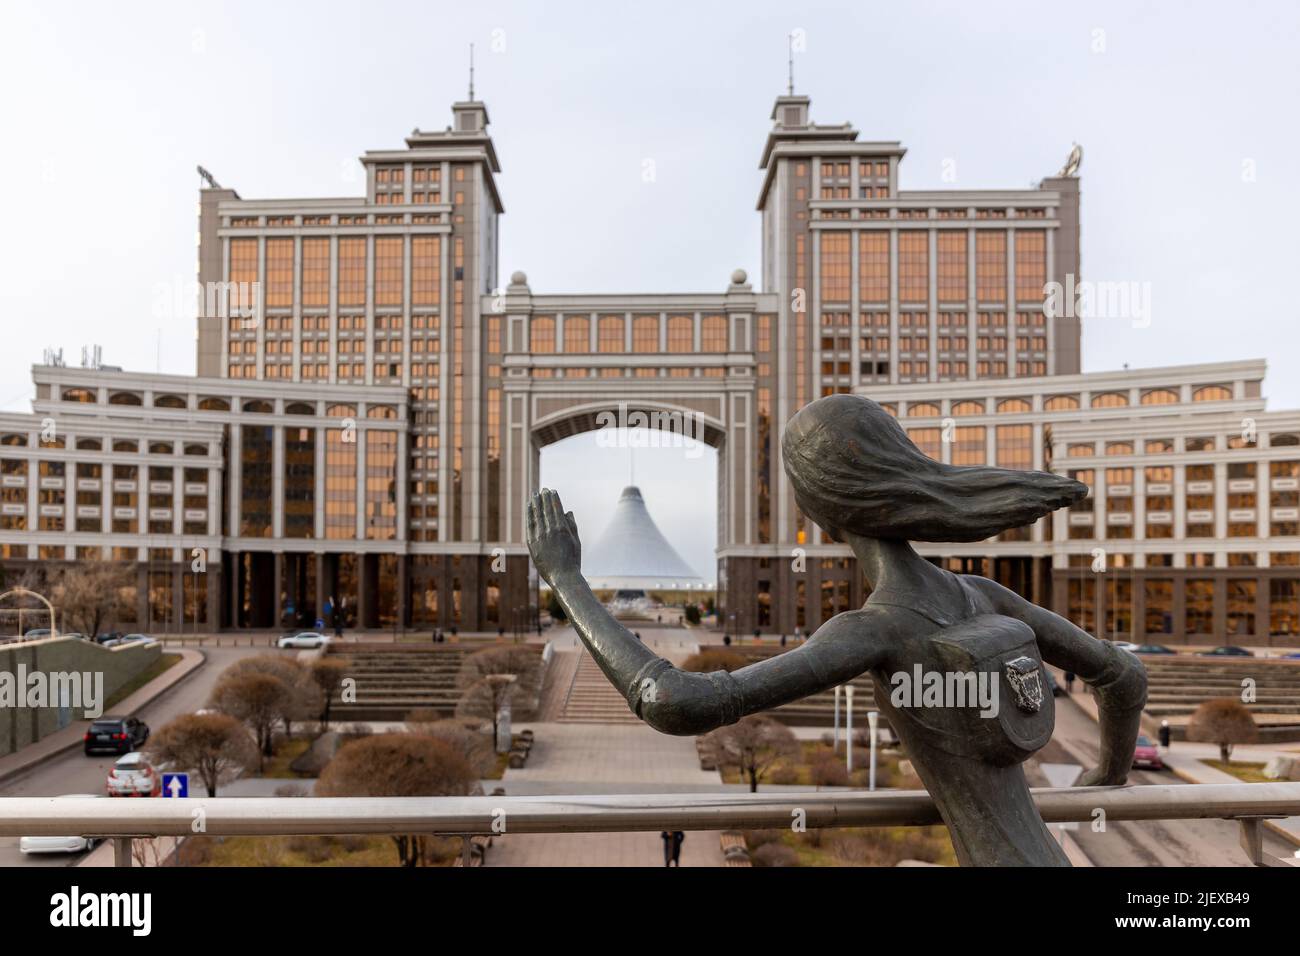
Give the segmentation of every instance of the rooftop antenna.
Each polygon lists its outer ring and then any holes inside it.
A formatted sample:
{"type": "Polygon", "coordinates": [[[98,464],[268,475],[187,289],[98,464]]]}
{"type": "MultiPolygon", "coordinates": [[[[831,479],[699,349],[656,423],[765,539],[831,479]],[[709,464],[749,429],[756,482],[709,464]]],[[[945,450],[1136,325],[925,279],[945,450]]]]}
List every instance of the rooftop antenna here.
{"type": "Polygon", "coordinates": [[[788,40],[788,95],[793,96],[794,85],[793,82],[793,50],[794,34],[790,33],[787,38],[788,40]]]}
{"type": "Polygon", "coordinates": [[[474,44],[470,43],[470,50],[469,73],[469,101],[474,101],[474,44]]]}

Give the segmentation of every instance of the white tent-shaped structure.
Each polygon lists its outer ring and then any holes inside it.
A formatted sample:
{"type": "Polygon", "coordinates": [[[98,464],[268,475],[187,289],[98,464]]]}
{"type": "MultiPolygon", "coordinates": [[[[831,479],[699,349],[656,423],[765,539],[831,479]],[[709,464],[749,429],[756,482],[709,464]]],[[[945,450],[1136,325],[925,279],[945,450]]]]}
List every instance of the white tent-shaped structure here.
{"type": "Polygon", "coordinates": [[[706,584],[667,541],[650,516],[639,488],[629,485],[622,491],[610,523],[599,538],[589,547],[584,546],[582,558],[583,573],[594,590],[636,591],[702,589],[706,584]]]}

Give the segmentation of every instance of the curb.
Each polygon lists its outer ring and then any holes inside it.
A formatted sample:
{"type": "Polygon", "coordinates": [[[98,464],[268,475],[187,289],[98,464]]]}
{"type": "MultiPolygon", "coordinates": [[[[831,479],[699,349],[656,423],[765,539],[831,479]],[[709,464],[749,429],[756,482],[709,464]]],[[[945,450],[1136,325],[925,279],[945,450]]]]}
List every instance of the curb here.
{"type": "MultiPolygon", "coordinates": [[[[184,658],[172,668],[182,670],[166,686],[162,687],[155,693],[141,700],[132,709],[121,711],[129,714],[162,698],[173,689],[187,680],[197,671],[207,663],[207,655],[197,649],[184,648],[183,650],[191,650],[199,656],[186,670],[187,662],[184,658]]],[[[50,758],[60,756],[82,745],[83,739],[78,737],[65,744],[47,751],[10,770],[0,772],[0,784],[7,783],[30,772],[41,763],[50,758]]],[[[170,669],[153,680],[150,684],[173,676],[170,669]]],[[[146,685],[131,696],[148,691],[151,685],[146,685]]]]}

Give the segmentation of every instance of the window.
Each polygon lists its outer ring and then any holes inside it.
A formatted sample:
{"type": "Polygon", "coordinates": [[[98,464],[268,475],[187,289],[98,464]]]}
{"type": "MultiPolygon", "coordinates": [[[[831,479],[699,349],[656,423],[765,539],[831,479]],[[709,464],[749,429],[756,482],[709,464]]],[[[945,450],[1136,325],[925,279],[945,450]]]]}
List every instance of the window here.
{"type": "Polygon", "coordinates": [[[346,237],[338,239],[338,303],[342,306],[365,306],[366,280],[366,239],[362,237],[346,237]]]}
{"type": "Polygon", "coordinates": [[[265,277],[264,302],[266,306],[282,308],[292,306],[293,301],[294,240],[290,238],[272,238],[265,241],[265,277]]]}
{"type": "Polygon", "coordinates": [[[1006,234],[1001,231],[980,230],[976,234],[976,257],[977,299],[982,302],[1001,302],[1006,300],[1006,234]]]}
{"type": "Polygon", "coordinates": [[[83,388],[69,388],[62,391],[61,400],[66,402],[89,403],[95,403],[97,400],[95,394],[90,390],[83,388]]]}
{"type": "Polygon", "coordinates": [[[1077,397],[1065,395],[1058,395],[1046,399],[1044,403],[1044,409],[1048,411],[1073,410],[1080,408],[1080,403],[1077,397]]]}
{"type": "Polygon", "coordinates": [[[1032,407],[1030,402],[1021,398],[1010,398],[1002,400],[998,403],[996,409],[997,413],[1020,413],[1032,411],[1032,407]]]}
{"type": "Polygon", "coordinates": [[[1192,401],[1196,402],[1217,401],[1224,401],[1231,400],[1233,396],[1230,389],[1221,385],[1210,385],[1195,389],[1192,394],[1192,401]]]}
{"type": "Polygon", "coordinates": [[[309,237],[302,240],[301,292],[301,304],[307,307],[323,307],[329,305],[330,249],[330,239],[323,237],[309,237]]]}
{"type": "Polygon", "coordinates": [[[565,315],[563,326],[564,352],[575,354],[586,354],[590,352],[590,320],[588,316],[582,315],[565,315]]]}
{"type": "Polygon", "coordinates": [[[1179,402],[1179,397],[1177,393],[1169,389],[1152,389],[1143,393],[1140,400],[1142,405],[1160,405],[1175,404],[1179,402]]]}
{"type": "Polygon", "coordinates": [[[1015,234],[1015,253],[1016,297],[1018,301],[1042,300],[1045,294],[1046,274],[1046,253],[1045,232],[1041,230],[1017,230],[1015,234]]]}
{"type": "Polygon", "coordinates": [[[555,318],[551,316],[536,316],[531,320],[530,331],[530,351],[534,354],[553,354],[555,350],[555,318]]]}
{"type": "Polygon", "coordinates": [[[396,236],[384,236],[375,238],[374,296],[376,306],[397,306],[403,303],[403,238],[396,236]]]}
{"type": "Polygon", "coordinates": [[[850,235],[844,232],[828,232],[821,235],[821,299],[823,304],[832,303],[847,303],[850,298],[850,235]]]}
{"type": "Polygon", "coordinates": [[[909,230],[898,233],[898,298],[900,302],[913,303],[928,303],[928,284],[929,280],[928,259],[928,248],[929,236],[928,232],[909,230]]]}
{"type": "Polygon", "coordinates": [[[967,236],[965,232],[944,230],[938,232],[936,240],[937,248],[936,278],[938,298],[940,302],[964,302],[967,298],[967,236]]]}
{"type": "Polygon", "coordinates": [[[962,416],[983,414],[985,410],[983,403],[976,401],[963,401],[953,404],[951,411],[953,416],[962,416]]]}
{"type": "Polygon", "coordinates": [[[907,417],[938,417],[941,413],[940,407],[936,404],[924,402],[913,402],[908,405],[906,413],[907,417]]]}
{"type": "Polygon", "coordinates": [[[658,316],[648,315],[634,316],[632,330],[633,335],[632,344],[632,352],[645,354],[650,353],[659,353],[659,321],[658,316]]]}
{"type": "Polygon", "coordinates": [[[620,315],[601,315],[598,321],[598,352],[606,354],[613,354],[625,352],[625,318],[620,315]]]}
{"type": "Polygon", "coordinates": [[[682,354],[694,352],[694,321],[691,315],[675,315],[668,318],[667,329],[667,352],[675,354],[682,354]]]}
{"type": "Polygon", "coordinates": [[[890,267],[889,238],[887,233],[879,232],[864,232],[859,235],[859,295],[863,303],[882,303],[889,301],[890,267]]]}
{"type": "Polygon", "coordinates": [[[982,426],[955,428],[952,452],[952,465],[982,465],[986,463],[986,429],[982,426]]]}
{"type": "Polygon", "coordinates": [[[433,306],[439,304],[441,276],[440,236],[413,236],[411,242],[411,288],[412,304],[419,306],[433,306]]]}
{"type": "Polygon", "coordinates": [[[1106,408],[1127,406],[1129,402],[1127,395],[1119,392],[1107,392],[1094,395],[1089,402],[1092,408],[1106,408]]]}
{"type": "Polygon", "coordinates": [[[708,315],[703,317],[701,327],[701,352],[710,353],[718,353],[727,351],[727,321],[725,316],[717,315],[708,315]]]}

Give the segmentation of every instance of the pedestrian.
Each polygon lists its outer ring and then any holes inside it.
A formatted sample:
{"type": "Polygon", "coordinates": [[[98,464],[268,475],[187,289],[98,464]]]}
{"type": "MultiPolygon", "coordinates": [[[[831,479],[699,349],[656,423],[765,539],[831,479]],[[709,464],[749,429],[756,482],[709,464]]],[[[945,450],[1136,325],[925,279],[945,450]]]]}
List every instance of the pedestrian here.
{"type": "Polygon", "coordinates": [[[1072,671],[1064,671],[1064,678],[1066,685],[1067,693],[1072,695],[1073,691],[1073,687],[1076,676],[1072,671]]]}
{"type": "Polygon", "coordinates": [[[724,646],[730,646],[731,642],[731,638],[729,634],[724,635],[724,646]]]}
{"type": "Polygon", "coordinates": [[[786,646],[787,640],[786,634],[782,633],[780,637],[780,645],[783,649],[786,646]]]}
{"type": "Polygon", "coordinates": [[[1159,738],[1161,747],[1167,749],[1170,747],[1171,737],[1171,729],[1168,720],[1162,720],[1159,730],[1159,738]]]}
{"type": "Polygon", "coordinates": [[[440,631],[436,626],[431,633],[431,642],[437,644],[440,640],[440,631]]]}
{"type": "Polygon", "coordinates": [[[680,861],[681,845],[684,840],[684,831],[661,831],[661,838],[663,845],[665,867],[670,867],[675,864],[680,868],[680,861]]]}

